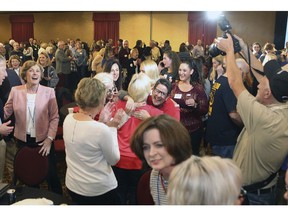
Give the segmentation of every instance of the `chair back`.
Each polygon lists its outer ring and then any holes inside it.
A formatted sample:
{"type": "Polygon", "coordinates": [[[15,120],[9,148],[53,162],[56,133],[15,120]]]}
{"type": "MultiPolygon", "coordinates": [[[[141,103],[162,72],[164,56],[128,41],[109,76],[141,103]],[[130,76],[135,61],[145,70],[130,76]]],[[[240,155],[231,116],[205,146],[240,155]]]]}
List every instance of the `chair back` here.
{"type": "Polygon", "coordinates": [[[49,167],[48,157],[46,156],[41,156],[43,155],[38,153],[40,152],[41,146],[32,148],[33,147],[29,147],[25,146],[21,148],[20,148],[16,154],[14,160],[14,184],[16,185],[17,180],[28,186],[34,186],[38,185],[44,181],[48,175],[49,167]]]}

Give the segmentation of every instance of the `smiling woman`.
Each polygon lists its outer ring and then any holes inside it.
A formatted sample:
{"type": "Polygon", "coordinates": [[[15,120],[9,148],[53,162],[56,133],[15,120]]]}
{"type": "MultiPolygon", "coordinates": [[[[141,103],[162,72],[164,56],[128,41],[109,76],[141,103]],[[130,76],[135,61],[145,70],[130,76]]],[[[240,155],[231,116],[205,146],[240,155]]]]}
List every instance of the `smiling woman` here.
{"type": "Polygon", "coordinates": [[[33,61],[26,61],[21,69],[20,75],[25,82],[25,85],[17,86],[12,88],[4,108],[4,118],[7,119],[14,113],[16,122],[15,125],[14,137],[16,138],[17,146],[19,148],[26,146],[33,148],[34,147],[41,146],[39,153],[44,157],[49,157],[49,168],[50,170],[47,179],[48,184],[52,191],[57,193],[62,194],[62,188],[59,180],[57,174],[53,141],[56,135],[59,119],[58,109],[54,89],[40,85],[39,83],[43,76],[43,67],[35,62],[33,61]]]}
{"type": "Polygon", "coordinates": [[[151,193],[155,204],[158,205],[164,205],[168,204],[166,194],[170,174],[174,166],[189,158],[192,154],[189,135],[187,129],[178,121],[167,115],[159,115],[161,116],[152,117],[147,119],[140,124],[134,133],[130,142],[132,151],[144,162],[146,162],[152,168],[150,180],[150,192],[145,191],[144,194],[151,193]]]}

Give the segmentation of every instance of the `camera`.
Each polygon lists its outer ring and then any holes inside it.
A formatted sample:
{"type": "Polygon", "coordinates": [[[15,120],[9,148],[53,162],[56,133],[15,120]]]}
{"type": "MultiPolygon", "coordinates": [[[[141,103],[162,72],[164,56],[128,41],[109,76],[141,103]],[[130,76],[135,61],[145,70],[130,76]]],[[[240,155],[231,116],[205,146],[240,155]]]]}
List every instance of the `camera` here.
{"type": "MultiPolygon", "coordinates": [[[[236,53],[241,51],[241,48],[239,42],[232,34],[230,30],[232,29],[232,28],[229,22],[226,18],[225,15],[221,15],[218,20],[218,25],[219,27],[223,32],[222,38],[227,38],[227,33],[231,35],[233,41],[234,51],[236,53]]],[[[226,53],[225,52],[220,50],[217,48],[215,43],[212,43],[209,47],[209,54],[211,57],[215,57],[221,54],[222,56],[226,55],[226,53]]]]}

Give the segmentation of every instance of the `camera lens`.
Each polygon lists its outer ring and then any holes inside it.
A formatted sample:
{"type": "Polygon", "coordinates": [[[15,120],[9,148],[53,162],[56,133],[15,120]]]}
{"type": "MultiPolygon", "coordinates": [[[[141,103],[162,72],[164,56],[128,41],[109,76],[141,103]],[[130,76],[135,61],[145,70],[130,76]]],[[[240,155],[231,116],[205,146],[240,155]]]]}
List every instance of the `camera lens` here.
{"type": "Polygon", "coordinates": [[[211,57],[215,57],[223,53],[222,51],[218,49],[215,43],[214,43],[210,45],[209,48],[209,54],[211,57]]]}

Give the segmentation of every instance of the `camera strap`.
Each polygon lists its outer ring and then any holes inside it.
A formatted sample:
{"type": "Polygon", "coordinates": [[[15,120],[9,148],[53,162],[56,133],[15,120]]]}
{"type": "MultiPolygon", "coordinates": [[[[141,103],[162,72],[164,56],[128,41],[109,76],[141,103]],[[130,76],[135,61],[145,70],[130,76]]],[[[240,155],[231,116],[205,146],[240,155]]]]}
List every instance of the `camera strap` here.
{"type": "Polygon", "coordinates": [[[261,71],[259,70],[252,67],[251,68],[251,63],[250,50],[248,44],[247,45],[248,57],[248,61],[245,59],[243,55],[239,52],[239,55],[246,61],[249,66],[249,71],[253,76],[252,68],[259,74],[263,76],[266,75],[261,71]]]}

